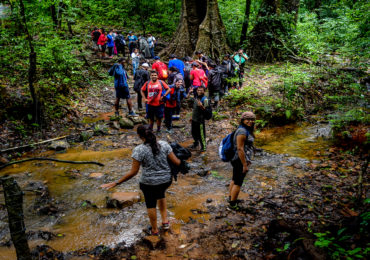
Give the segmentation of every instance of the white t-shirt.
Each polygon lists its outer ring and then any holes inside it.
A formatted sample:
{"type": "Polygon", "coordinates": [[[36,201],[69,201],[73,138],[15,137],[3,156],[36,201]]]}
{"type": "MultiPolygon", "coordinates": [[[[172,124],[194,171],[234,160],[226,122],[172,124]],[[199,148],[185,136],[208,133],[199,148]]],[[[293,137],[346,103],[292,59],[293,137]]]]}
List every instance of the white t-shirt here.
{"type": "Polygon", "coordinates": [[[148,45],[149,43],[149,48],[155,47],[154,46],[154,41],[156,40],[154,36],[150,36],[152,37],[148,37],[147,39],[148,45]]]}

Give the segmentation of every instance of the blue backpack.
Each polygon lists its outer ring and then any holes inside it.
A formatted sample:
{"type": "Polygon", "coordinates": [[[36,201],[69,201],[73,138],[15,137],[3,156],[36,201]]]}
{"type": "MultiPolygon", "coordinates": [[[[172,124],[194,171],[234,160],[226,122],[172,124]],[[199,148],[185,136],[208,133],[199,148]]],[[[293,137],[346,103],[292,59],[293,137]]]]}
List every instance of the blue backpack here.
{"type": "MultiPolygon", "coordinates": [[[[226,136],[221,142],[219,146],[219,157],[220,157],[222,161],[227,162],[231,161],[233,158],[235,154],[236,150],[236,148],[234,144],[234,137],[236,130],[226,136]]],[[[238,128],[242,127],[244,126],[240,126],[238,128]]]]}

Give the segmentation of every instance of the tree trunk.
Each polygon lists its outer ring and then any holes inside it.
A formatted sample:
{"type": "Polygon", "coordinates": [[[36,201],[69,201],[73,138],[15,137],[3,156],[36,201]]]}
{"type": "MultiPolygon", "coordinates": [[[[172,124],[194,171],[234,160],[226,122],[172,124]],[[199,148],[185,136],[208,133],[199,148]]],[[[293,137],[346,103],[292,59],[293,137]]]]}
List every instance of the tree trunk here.
{"type": "Polygon", "coordinates": [[[284,42],[290,41],[290,36],[298,17],[299,4],[299,0],[289,0],[285,1],[281,0],[263,0],[258,13],[256,24],[250,33],[248,39],[248,49],[252,58],[259,61],[269,61],[282,60],[285,47],[284,42]]]}
{"type": "Polygon", "coordinates": [[[231,51],[227,44],[226,35],[226,31],[219,13],[217,0],[182,0],[182,10],[178,27],[173,40],[169,46],[160,53],[161,56],[167,56],[170,54],[175,54],[179,57],[192,56],[195,50],[202,50],[204,54],[213,58],[217,58],[223,54],[231,51]]]}
{"type": "Polygon", "coordinates": [[[25,9],[24,5],[23,0],[20,0],[19,5],[20,3],[20,14],[22,19],[24,31],[27,37],[27,42],[28,40],[30,50],[29,57],[29,68],[28,75],[29,87],[32,99],[33,105],[33,117],[36,123],[40,123],[39,112],[38,104],[38,100],[36,96],[35,90],[33,85],[36,79],[36,53],[35,53],[31,35],[30,34],[28,30],[26,18],[25,13],[25,9]]]}
{"type": "Polygon", "coordinates": [[[246,39],[247,37],[247,33],[249,24],[250,8],[251,4],[251,0],[246,0],[246,6],[245,15],[242,28],[240,40],[240,45],[242,45],[246,39]]]}
{"type": "Polygon", "coordinates": [[[56,10],[55,4],[54,4],[50,6],[51,16],[54,24],[54,28],[57,29],[58,25],[57,13],[56,10]]]}
{"type": "Polygon", "coordinates": [[[23,193],[13,177],[5,176],[0,179],[0,184],[1,182],[4,190],[5,203],[8,214],[9,228],[12,241],[16,250],[17,259],[22,260],[30,260],[32,259],[30,251],[27,240],[27,237],[25,232],[26,230],[23,217],[23,193]]]}

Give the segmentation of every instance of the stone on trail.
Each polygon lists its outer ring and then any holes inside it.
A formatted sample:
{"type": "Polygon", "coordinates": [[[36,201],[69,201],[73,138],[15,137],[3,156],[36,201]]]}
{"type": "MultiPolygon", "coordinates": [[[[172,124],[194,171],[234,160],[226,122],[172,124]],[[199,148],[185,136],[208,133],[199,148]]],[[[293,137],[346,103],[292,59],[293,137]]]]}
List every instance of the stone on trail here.
{"type": "Polygon", "coordinates": [[[148,123],[146,119],[144,117],[138,116],[136,117],[130,116],[127,117],[136,125],[137,124],[146,124],[148,123]]]}
{"type": "Polygon", "coordinates": [[[4,157],[1,157],[0,155],[0,165],[6,164],[10,162],[4,157]]]}
{"type": "Polygon", "coordinates": [[[113,121],[111,125],[113,129],[119,130],[120,129],[120,125],[119,122],[115,121],[113,121]]]}
{"type": "Polygon", "coordinates": [[[109,197],[106,197],[106,204],[107,208],[117,208],[121,209],[121,208],[130,206],[139,201],[140,201],[140,193],[136,192],[114,192],[116,193],[112,193],[109,197]]]}
{"type": "Polygon", "coordinates": [[[90,178],[94,178],[98,179],[104,176],[104,173],[94,172],[95,173],[91,173],[89,176],[90,178]]]}
{"type": "Polygon", "coordinates": [[[156,236],[147,236],[143,238],[143,240],[148,246],[151,250],[158,248],[164,245],[164,239],[162,237],[156,236]]]}
{"type": "Polygon", "coordinates": [[[68,149],[70,147],[68,142],[65,140],[57,140],[59,141],[54,141],[49,145],[49,149],[56,150],[56,151],[60,151],[68,149]]]}
{"type": "Polygon", "coordinates": [[[134,128],[134,124],[133,121],[129,120],[131,119],[125,118],[121,118],[123,119],[120,119],[119,123],[121,128],[126,129],[130,129],[134,128]]]}

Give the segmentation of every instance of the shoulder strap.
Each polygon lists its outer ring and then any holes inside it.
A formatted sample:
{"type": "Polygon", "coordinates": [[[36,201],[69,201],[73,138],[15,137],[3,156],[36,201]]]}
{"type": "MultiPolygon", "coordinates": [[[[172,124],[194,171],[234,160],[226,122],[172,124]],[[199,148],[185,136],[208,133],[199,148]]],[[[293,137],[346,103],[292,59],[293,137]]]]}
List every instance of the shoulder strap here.
{"type": "Polygon", "coordinates": [[[164,90],[164,86],[162,80],[159,80],[162,90],[163,91],[164,90]]]}

